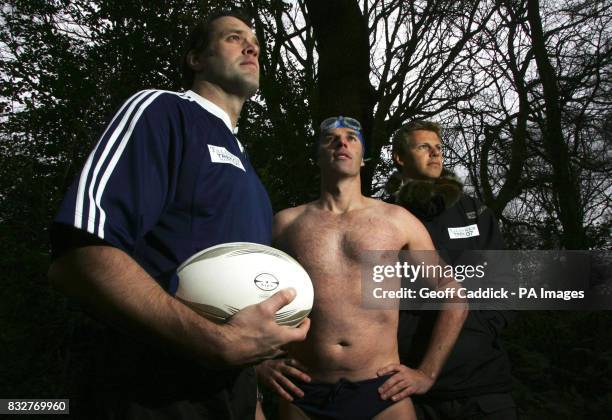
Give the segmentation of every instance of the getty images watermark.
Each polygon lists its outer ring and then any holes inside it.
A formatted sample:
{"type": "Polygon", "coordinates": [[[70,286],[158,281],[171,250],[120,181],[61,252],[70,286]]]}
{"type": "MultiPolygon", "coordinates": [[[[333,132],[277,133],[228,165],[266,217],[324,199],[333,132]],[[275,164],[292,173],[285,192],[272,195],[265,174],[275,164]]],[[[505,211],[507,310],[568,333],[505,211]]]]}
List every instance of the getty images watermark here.
{"type": "Polygon", "coordinates": [[[539,310],[546,309],[589,310],[612,309],[612,254],[608,251],[376,251],[368,251],[361,254],[362,268],[362,297],[364,306],[368,308],[391,309],[439,309],[444,305],[468,302],[471,310],[539,310]]]}

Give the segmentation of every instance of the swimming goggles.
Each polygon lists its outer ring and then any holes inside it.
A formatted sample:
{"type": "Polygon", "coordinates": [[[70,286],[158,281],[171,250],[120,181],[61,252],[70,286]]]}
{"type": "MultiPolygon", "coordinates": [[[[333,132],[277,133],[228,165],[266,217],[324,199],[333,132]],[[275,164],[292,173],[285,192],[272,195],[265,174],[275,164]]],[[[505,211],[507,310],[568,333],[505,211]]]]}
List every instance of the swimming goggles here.
{"type": "Polygon", "coordinates": [[[362,133],[362,128],[360,122],[354,118],[341,116],[331,117],[325,119],[320,125],[320,129],[321,133],[336,128],[348,128],[356,131],[359,139],[361,142],[364,149],[365,149],[365,142],[362,133]]]}
{"type": "Polygon", "coordinates": [[[337,117],[330,117],[325,119],[320,125],[320,130],[325,131],[336,128],[350,128],[361,132],[362,128],[360,122],[356,119],[349,117],[339,116],[337,117]]]}

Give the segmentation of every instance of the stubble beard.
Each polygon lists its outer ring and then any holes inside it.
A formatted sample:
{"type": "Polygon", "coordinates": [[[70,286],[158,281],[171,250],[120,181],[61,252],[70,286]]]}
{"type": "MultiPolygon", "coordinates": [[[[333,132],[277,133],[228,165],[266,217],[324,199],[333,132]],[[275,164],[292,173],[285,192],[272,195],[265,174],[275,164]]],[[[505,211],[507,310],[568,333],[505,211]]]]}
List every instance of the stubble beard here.
{"type": "Polygon", "coordinates": [[[242,97],[246,100],[253,96],[258,91],[259,87],[259,76],[255,77],[256,76],[250,77],[244,74],[235,73],[227,79],[225,83],[227,87],[225,90],[230,93],[237,96],[242,97]]]}
{"type": "Polygon", "coordinates": [[[326,173],[330,178],[334,178],[338,179],[355,177],[359,175],[361,171],[361,167],[356,169],[352,167],[343,167],[340,165],[336,165],[335,166],[333,162],[328,164],[327,168],[322,168],[322,171],[326,173]]]}
{"type": "Polygon", "coordinates": [[[232,95],[243,98],[246,100],[253,96],[259,88],[259,73],[252,75],[236,69],[226,67],[225,69],[217,67],[211,66],[211,70],[205,73],[204,79],[220,87],[226,92],[232,95]]]}

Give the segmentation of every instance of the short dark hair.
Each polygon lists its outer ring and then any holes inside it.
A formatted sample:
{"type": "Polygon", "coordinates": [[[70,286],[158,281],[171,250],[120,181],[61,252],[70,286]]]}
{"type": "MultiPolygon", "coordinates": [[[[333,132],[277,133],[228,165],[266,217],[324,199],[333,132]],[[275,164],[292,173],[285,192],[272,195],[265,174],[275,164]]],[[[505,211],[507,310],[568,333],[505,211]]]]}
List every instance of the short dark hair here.
{"type": "Polygon", "coordinates": [[[181,78],[181,83],[184,89],[188,89],[192,86],[194,78],[194,72],[187,63],[187,58],[189,53],[194,50],[198,52],[202,52],[208,47],[210,40],[210,35],[212,24],[215,20],[224,17],[233,17],[240,20],[252,29],[253,27],[253,20],[243,9],[224,9],[216,10],[207,15],[204,19],[197,23],[191,30],[185,42],[180,64],[181,78]]]}
{"type": "Polygon", "coordinates": [[[414,131],[421,130],[431,131],[435,133],[441,141],[441,133],[442,129],[439,124],[431,121],[421,120],[414,120],[403,125],[395,132],[392,138],[392,156],[398,155],[402,155],[407,151],[406,149],[407,145],[405,141],[410,133],[414,131]]]}

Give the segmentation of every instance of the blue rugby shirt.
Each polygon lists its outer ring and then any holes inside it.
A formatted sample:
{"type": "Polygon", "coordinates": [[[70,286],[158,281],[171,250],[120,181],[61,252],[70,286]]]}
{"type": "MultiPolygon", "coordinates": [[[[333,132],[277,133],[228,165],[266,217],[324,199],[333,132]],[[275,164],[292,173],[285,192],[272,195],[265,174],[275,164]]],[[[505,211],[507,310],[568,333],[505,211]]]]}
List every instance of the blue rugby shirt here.
{"type": "MultiPolygon", "coordinates": [[[[234,135],[229,117],[221,108],[191,91],[183,93],[155,90],[146,90],[137,93],[127,100],[115,115],[87,160],[82,171],[65,196],[54,222],[88,232],[131,255],[146,271],[172,294],[176,289],[175,270],[183,261],[196,252],[219,243],[242,241],[271,244],[272,211],[268,195],[234,135]]],[[[54,242],[62,245],[62,237],[55,237],[54,242]]]]}

